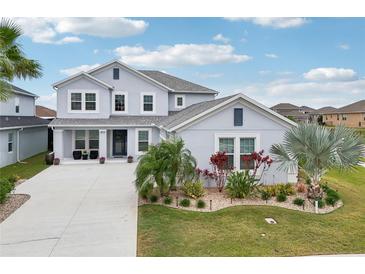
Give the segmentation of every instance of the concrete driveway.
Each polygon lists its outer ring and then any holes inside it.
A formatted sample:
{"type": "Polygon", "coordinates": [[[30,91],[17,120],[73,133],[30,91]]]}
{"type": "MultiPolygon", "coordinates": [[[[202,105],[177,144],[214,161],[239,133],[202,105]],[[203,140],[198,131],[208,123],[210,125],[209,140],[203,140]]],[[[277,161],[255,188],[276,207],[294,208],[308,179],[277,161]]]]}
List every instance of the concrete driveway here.
{"type": "Polygon", "coordinates": [[[89,164],[87,165],[68,165],[52,166],[17,187],[16,193],[27,193],[32,196],[27,202],[0,225],[0,256],[136,256],[137,226],[137,195],[133,186],[135,164],[89,164]]]}

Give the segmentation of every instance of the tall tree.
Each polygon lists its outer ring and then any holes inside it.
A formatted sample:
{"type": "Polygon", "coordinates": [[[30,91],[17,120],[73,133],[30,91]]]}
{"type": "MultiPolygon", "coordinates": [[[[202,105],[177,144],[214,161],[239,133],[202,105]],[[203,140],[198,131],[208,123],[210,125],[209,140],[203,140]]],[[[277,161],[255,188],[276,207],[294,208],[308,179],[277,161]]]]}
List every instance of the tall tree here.
{"type": "Polygon", "coordinates": [[[13,91],[10,83],[16,78],[23,79],[27,79],[38,78],[42,76],[42,68],[38,61],[30,59],[27,59],[22,50],[22,46],[16,40],[22,35],[22,31],[19,25],[9,19],[2,18],[0,22],[0,101],[6,101],[11,96],[13,91]]]}

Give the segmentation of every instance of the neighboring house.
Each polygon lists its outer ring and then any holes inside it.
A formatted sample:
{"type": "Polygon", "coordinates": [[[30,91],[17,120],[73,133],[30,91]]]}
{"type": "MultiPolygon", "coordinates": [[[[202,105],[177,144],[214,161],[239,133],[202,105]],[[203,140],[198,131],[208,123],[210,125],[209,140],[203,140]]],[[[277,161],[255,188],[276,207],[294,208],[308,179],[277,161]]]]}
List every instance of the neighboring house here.
{"type": "MultiPolygon", "coordinates": [[[[57,117],[50,124],[54,131],[54,155],[62,161],[80,157],[80,152],[86,150],[91,158],[105,157],[109,160],[130,155],[135,158],[147,151],[149,145],[174,136],[181,137],[196,158],[200,168],[210,168],[209,159],[215,151],[226,151],[233,166],[240,170],[243,164],[240,159],[242,155],[263,149],[268,153],[272,144],[282,142],[285,131],[297,124],[242,94],[238,94],[216,99],[217,91],[190,82],[159,71],[136,70],[119,61],[113,61],[86,72],[79,73],[54,84],[57,94],[57,117]]],[[[277,170],[278,165],[274,164],[270,170],[261,180],[266,183],[289,182],[296,182],[296,170],[290,173],[277,170]]]]}
{"type": "Polygon", "coordinates": [[[365,128],[365,100],[361,100],[345,106],[337,109],[323,112],[323,121],[325,124],[330,126],[343,125],[347,127],[358,128],[365,128]]]}
{"type": "MultiPolygon", "coordinates": [[[[45,119],[49,121],[51,121],[56,118],[56,111],[52,109],[43,106],[37,105],[36,106],[36,116],[40,118],[45,119]]],[[[48,128],[48,150],[52,151],[53,149],[53,130],[50,128],[48,128]]]]}
{"type": "Polygon", "coordinates": [[[317,123],[323,124],[325,122],[324,119],[323,114],[325,113],[329,113],[337,109],[331,106],[326,106],[321,108],[320,108],[311,112],[310,115],[310,120],[314,122],[319,122],[317,123]]]}
{"type": "Polygon", "coordinates": [[[35,116],[35,99],[38,97],[34,94],[14,86],[13,85],[14,95],[5,102],[0,102],[0,167],[6,166],[34,155],[47,150],[47,134],[49,121],[39,118],[35,116]]]}
{"type": "Polygon", "coordinates": [[[280,114],[288,118],[297,122],[303,122],[307,123],[311,121],[310,118],[310,113],[311,113],[316,110],[312,108],[305,106],[299,106],[301,107],[288,103],[280,103],[270,108],[280,114]]]}

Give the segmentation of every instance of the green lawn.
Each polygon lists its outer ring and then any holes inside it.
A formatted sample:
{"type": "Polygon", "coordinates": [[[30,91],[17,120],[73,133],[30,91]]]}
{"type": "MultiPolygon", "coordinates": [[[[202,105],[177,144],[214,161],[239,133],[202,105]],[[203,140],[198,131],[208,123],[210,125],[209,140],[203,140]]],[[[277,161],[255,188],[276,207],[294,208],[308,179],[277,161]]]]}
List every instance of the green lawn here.
{"type": "Polygon", "coordinates": [[[21,161],[25,163],[17,163],[1,168],[0,169],[0,173],[1,177],[7,177],[11,175],[17,175],[24,179],[27,179],[32,177],[35,175],[48,167],[45,163],[44,157],[46,152],[44,152],[31,157],[21,161]]]}
{"type": "Polygon", "coordinates": [[[318,215],[267,206],[240,206],[224,209],[217,212],[209,213],[192,212],[168,208],[157,205],[146,205],[139,208],[138,233],[138,256],[290,256],[323,254],[356,253],[365,253],[365,168],[360,167],[354,172],[341,173],[337,171],[331,171],[326,177],[332,187],[339,191],[344,202],[343,207],[329,214],[323,215],[318,215]],[[268,216],[273,217],[278,221],[278,225],[269,225],[263,219],[268,216]],[[263,232],[266,236],[262,237],[263,232]]]}

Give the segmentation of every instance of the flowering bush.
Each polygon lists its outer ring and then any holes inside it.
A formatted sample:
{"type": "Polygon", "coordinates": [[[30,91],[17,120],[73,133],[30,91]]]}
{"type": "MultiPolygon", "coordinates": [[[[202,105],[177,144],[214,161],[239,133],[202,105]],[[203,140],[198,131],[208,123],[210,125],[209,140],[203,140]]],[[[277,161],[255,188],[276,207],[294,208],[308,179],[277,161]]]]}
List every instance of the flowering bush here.
{"type": "Polygon", "coordinates": [[[260,180],[264,172],[268,170],[273,162],[269,155],[265,156],[264,155],[264,150],[262,150],[258,152],[253,152],[249,155],[244,155],[242,156],[242,160],[247,163],[251,161],[254,163],[252,176],[256,177],[257,173],[262,166],[260,177],[259,175],[260,180]]]}
{"type": "Polygon", "coordinates": [[[212,175],[215,182],[220,193],[224,188],[227,177],[233,168],[233,167],[228,166],[228,157],[225,152],[219,152],[221,151],[214,153],[210,158],[210,163],[212,166],[212,175]]]}

